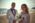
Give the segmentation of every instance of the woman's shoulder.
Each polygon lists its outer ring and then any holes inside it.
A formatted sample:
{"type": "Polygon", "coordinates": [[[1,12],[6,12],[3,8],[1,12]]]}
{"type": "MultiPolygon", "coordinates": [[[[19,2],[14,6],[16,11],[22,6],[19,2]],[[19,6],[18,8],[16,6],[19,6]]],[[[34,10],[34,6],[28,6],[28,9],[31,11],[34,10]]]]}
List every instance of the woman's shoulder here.
{"type": "Polygon", "coordinates": [[[30,15],[28,14],[25,16],[30,17],[30,15]]]}

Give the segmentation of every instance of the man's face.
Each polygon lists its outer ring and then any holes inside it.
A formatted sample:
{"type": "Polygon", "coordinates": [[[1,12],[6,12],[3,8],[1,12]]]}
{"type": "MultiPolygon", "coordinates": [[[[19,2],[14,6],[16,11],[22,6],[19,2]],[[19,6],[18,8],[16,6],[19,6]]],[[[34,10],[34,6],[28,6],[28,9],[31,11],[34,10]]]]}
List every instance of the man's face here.
{"type": "Polygon", "coordinates": [[[15,8],[15,4],[12,4],[12,8],[15,8]]]}

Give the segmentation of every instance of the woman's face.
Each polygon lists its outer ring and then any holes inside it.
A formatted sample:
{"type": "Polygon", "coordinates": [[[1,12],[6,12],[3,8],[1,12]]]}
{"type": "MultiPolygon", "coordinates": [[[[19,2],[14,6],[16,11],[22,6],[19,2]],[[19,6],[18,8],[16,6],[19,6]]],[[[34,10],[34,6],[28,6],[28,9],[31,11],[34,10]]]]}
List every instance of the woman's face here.
{"type": "Polygon", "coordinates": [[[24,6],[21,7],[23,11],[26,11],[26,7],[24,6]]]}

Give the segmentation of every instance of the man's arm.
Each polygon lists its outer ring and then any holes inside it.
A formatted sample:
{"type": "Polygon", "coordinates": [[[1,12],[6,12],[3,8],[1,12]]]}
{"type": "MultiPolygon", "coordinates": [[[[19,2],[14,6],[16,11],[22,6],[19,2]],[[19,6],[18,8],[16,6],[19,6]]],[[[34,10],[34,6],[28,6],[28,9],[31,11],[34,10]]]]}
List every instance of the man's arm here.
{"type": "Polygon", "coordinates": [[[7,12],[7,19],[9,19],[9,9],[7,12]]]}
{"type": "Polygon", "coordinates": [[[15,19],[18,20],[18,15],[19,17],[18,11],[16,9],[16,14],[15,19]]]}

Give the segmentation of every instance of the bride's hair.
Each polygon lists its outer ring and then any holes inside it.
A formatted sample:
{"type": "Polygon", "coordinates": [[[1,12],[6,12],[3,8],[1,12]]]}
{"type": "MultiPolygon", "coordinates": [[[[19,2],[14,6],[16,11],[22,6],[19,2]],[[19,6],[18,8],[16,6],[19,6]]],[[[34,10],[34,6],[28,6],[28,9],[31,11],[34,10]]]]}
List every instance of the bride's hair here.
{"type": "Polygon", "coordinates": [[[22,4],[21,7],[24,6],[25,6],[27,14],[28,12],[28,8],[26,4],[22,4]]]}

